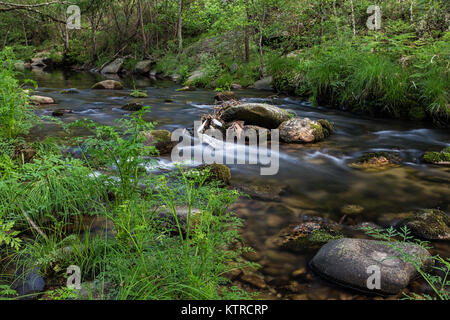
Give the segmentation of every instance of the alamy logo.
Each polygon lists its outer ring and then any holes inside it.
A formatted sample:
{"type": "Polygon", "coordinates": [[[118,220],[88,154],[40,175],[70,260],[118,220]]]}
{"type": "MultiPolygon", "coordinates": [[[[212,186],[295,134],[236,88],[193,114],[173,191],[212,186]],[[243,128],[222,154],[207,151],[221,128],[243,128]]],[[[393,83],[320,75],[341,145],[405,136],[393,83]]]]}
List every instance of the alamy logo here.
{"type": "Polygon", "coordinates": [[[379,266],[375,265],[372,265],[367,268],[366,272],[370,275],[367,280],[367,288],[370,290],[380,290],[381,288],[381,271],[379,266]]]}
{"type": "Polygon", "coordinates": [[[67,8],[67,15],[69,15],[66,22],[67,28],[67,29],[71,30],[76,29],[81,29],[81,11],[79,6],[75,5],[72,5],[67,8]]]}
{"type": "Polygon", "coordinates": [[[372,5],[367,8],[367,14],[371,14],[368,19],[366,24],[368,29],[371,30],[377,30],[381,29],[381,8],[376,5],[372,5]]]}
{"type": "Polygon", "coordinates": [[[67,280],[67,286],[69,289],[73,289],[80,290],[81,288],[81,271],[79,267],[75,265],[70,265],[67,269],[66,273],[70,275],[69,276],[67,280]]]}

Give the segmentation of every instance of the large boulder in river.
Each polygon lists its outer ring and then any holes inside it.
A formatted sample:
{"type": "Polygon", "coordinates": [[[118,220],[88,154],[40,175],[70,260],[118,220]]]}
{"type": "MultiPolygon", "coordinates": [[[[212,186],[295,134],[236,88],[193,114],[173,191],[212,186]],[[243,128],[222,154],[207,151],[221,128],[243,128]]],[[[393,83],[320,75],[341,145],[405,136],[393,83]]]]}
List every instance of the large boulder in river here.
{"type": "Polygon", "coordinates": [[[123,85],[118,81],[112,80],[104,80],[93,85],[92,89],[103,89],[118,90],[123,89],[123,85]]]}
{"type": "Polygon", "coordinates": [[[398,244],[398,250],[391,247],[390,243],[382,242],[375,240],[342,238],[325,244],[318,252],[311,261],[310,265],[315,272],[326,279],[344,286],[367,292],[391,295],[397,294],[401,292],[418,273],[412,264],[401,259],[401,251],[415,258],[424,265],[426,260],[430,257],[430,253],[426,250],[413,244],[404,243],[398,244]],[[370,278],[378,267],[380,271],[379,277],[380,284],[379,288],[369,289],[368,284],[374,284],[370,278]]]}
{"type": "Polygon", "coordinates": [[[317,121],[313,121],[308,118],[298,119],[300,118],[294,118],[289,120],[282,123],[279,127],[280,136],[281,140],[287,143],[307,143],[318,142],[323,140],[327,137],[333,133],[333,129],[330,123],[326,120],[321,119],[317,121]]]}
{"type": "Polygon", "coordinates": [[[122,58],[118,58],[107,65],[101,70],[101,73],[106,74],[116,74],[120,72],[122,68],[124,61],[122,58]]]}
{"type": "Polygon", "coordinates": [[[269,129],[275,129],[285,121],[289,120],[291,116],[288,112],[278,107],[272,105],[259,103],[246,103],[244,104],[234,105],[224,110],[220,118],[225,122],[231,122],[239,120],[244,121],[245,125],[254,125],[269,129]]]}
{"type": "Polygon", "coordinates": [[[155,63],[151,60],[145,60],[137,63],[134,70],[134,73],[141,75],[147,75],[150,73],[152,66],[155,63]]]}

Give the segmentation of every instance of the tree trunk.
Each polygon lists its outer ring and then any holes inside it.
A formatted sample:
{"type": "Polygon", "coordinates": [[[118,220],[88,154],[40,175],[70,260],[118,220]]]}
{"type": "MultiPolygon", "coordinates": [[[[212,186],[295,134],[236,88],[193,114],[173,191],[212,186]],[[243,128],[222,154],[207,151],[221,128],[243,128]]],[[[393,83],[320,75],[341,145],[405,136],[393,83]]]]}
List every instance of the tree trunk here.
{"type": "Polygon", "coordinates": [[[139,0],[138,3],[138,12],[140,25],[141,29],[142,41],[142,54],[143,58],[146,58],[147,54],[147,42],[144,25],[143,19],[142,6],[142,0],[139,0]]]}
{"type": "Polygon", "coordinates": [[[178,22],[177,27],[178,45],[178,49],[180,54],[183,48],[182,29],[182,14],[183,4],[183,0],[179,0],[178,7],[178,22]]]}
{"type": "Polygon", "coordinates": [[[354,5],[353,0],[350,0],[351,8],[352,27],[353,35],[355,38],[356,34],[356,25],[355,20],[354,5]]]}

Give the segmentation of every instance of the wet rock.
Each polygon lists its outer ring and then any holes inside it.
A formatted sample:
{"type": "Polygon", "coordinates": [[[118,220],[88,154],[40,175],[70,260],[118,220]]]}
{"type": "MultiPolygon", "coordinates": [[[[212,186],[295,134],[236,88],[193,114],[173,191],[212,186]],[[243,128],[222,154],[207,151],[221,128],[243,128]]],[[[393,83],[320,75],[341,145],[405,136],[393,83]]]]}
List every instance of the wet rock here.
{"type": "Polygon", "coordinates": [[[345,215],[357,215],[363,212],[365,208],[359,205],[351,204],[350,205],[346,205],[341,208],[341,213],[345,215]]]}
{"type": "Polygon", "coordinates": [[[401,160],[395,153],[383,152],[373,152],[369,153],[366,153],[362,156],[358,158],[353,162],[348,165],[352,168],[358,169],[366,171],[379,171],[388,169],[398,167],[400,166],[401,160]]]}
{"type": "Polygon", "coordinates": [[[123,85],[118,81],[112,80],[104,80],[93,85],[92,89],[103,89],[118,90],[123,89],[123,85]]]}
{"type": "Polygon", "coordinates": [[[254,86],[254,88],[258,90],[273,91],[272,83],[273,79],[272,76],[269,76],[255,82],[253,86],[254,86]]]}
{"type": "Polygon", "coordinates": [[[134,112],[139,111],[143,108],[143,104],[134,102],[124,105],[121,109],[123,109],[122,110],[134,112]]]}
{"type": "Polygon", "coordinates": [[[60,94],[76,94],[80,93],[80,91],[74,88],[68,88],[70,89],[65,89],[60,91],[60,94]]]}
{"type": "Polygon", "coordinates": [[[233,90],[238,90],[242,89],[242,85],[238,84],[232,84],[231,87],[233,90]]]}
{"type": "MultiPolygon", "coordinates": [[[[407,286],[410,281],[417,275],[417,271],[413,265],[400,259],[400,253],[385,244],[375,240],[357,239],[344,238],[330,242],[324,245],[314,257],[311,261],[310,265],[314,271],[324,278],[332,281],[344,286],[367,292],[392,295],[397,294],[407,286]],[[374,273],[367,270],[372,266],[380,267],[380,289],[369,290],[367,285],[368,277],[374,273]]],[[[430,256],[429,251],[411,244],[401,244],[401,250],[418,258],[423,264],[430,256]]]]}
{"type": "Polygon", "coordinates": [[[225,122],[244,121],[246,125],[254,125],[269,129],[273,129],[278,128],[279,125],[290,118],[290,114],[286,111],[273,105],[258,103],[244,103],[246,104],[233,105],[222,111],[221,119],[225,122]]]}
{"type": "Polygon", "coordinates": [[[320,222],[311,222],[304,222],[297,224],[293,224],[281,230],[277,235],[272,238],[272,243],[276,246],[280,248],[296,252],[300,252],[309,249],[317,249],[321,246],[326,243],[343,237],[343,235],[338,231],[336,227],[331,224],[320,222]]]}
{"type": "Polygon", "coordinates": [[[449,215],[444,212],[440,210],[434,209],[425,209],[417,212],[415,216],[402,222],[401,225],[404,225],[410,229],[412,233],[421,238],[428,240],[450,240],[450,219],[449,215]]]}
{"type": "Polygon", "coordinates": [[[289,143],[309,143],[318,142],[323,140],[327,137],[333,133],[333,129],[331,125],[328,121],[324,120],[313,121],[308,118],[298,119],[300,118],[293,118],[282,123],[278,128],[280,132],[280,137],[284,142],[289,143]]]}
{"type": "Polygon", "coordinates": [[[55,102],[55,100],[53,98],[49,97],[34,95],[29,97],[30,102],[33,104],[41,105],[42,104],[54,104],[55,102]]]}
{"type": "Polygon", "coordinates": [[[220,102],[232,100],[237,100],[236,94],[233,92],[230,91],[226,92],[219,92],[215,95],[214,99],[216,102],[220,102]]]}
{"type": "Polygon", "coordinates": [[[69,109],[57,109],[52,112],[52,116],[59,117],[61,117],[68,113],[73,113],[73,111],[69,109]]]}
{"type": "Polygon", "coordinates": [[[423,161],[427,163],[433,164],[444,165],[450,165],[450,147],[448,147],[439,152],[427,152],[423,157],[423,161]]]}
{"type": "Polygon", "coordinates": [[[122,58],[118,58],[104,67],[101,71],[101,73],[106,74],[116,74],[120,72],[122,68],[124,61],[122,58]]]}
{"type": "Polygon", "coordinates": [[[155,63],[151,60],[143,60],[145,61],[141,61],[136,64],[134,71],[135,74],[143,75],[147,75],[151,72],[152,66],[155,63]]]}
{"type": "Polygon", "coordinates": [[[176,90],[177,91],[181,92],[186,91],[195,91],[196,89],[196,87],[191,85],[186,85],[188,86],[185,86],[176,90]]]}
{"type": "Polygon", "coordinates": [[[171,153],[173,148],[176,146],[177,142],[175,141],[171,141],[171,132],[167,130],[152,130],[152,131],[144,133],[146,139],[144,143],[145,146],[149,146],[151,145],[155,146],[158,151],[160,155],[167,155],[171,153]]]}

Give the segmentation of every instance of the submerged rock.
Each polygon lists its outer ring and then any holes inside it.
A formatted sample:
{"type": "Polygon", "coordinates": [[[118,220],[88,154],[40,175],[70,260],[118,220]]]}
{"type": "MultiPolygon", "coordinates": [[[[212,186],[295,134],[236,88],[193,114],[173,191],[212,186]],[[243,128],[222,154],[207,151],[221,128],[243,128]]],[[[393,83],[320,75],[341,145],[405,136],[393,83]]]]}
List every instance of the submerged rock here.
{"type": "MultiPolygon", "coordinates": [[[[344,286],[366,292],[393,295],[401,292],[417,274],[415,267],[411,264],[400,259],[401,254],[397,251],[387,245],[388,243],[373,240],[344,238],[327,243],[323,246],[314,257],[310,263],[313,270],[326,279],[337,283],[344,286]],[[379,289],[370,290],[368,287],[369,277],[375,272],[369,268],[379,267],[380,273],[380,285],[379,289]]],[[[399,244],[402,251],[415,257],[424,265],[426,260],[430,257],[430,253],[426,250],[412,244],[399,244]]]]}
{"type": "Polygon", "coordinates": [[[396,154],[388,152],[369,152],[371,153],[366,153],[362,156],[358,158],[353,162],[348,165],[352,168],[368,171],[379,171],[388,169],[398,167],[400,166],[401,160],[396,154]]]}
{"type": "Polygon", "coordinates": [[[357,215],[364,211],[364,207],[363,207],[359,205],[349,204],[351,205],[346,205],[341,208],[341,213],[345,215],[357,215]]]}
{"type": "Polygon", "coordinates": [[[284,187],[268,184],[263,184],[265,185],[259,184],[254,185],[252,184],[233,184],[232,186],[233,188],[242,192],[250,196],[251,198],[266,201],[281,201],[280,195],[284,193],[284,187]]]}
{"type": "Polygon", "coordinates": [[[123,106],[121,109],[126,111],[130,111],[134,112],[139,111],[143,108],[143,104],[139,103],[131,102],[133,103],[129,103],[123,106]]]}
{"type": "Polygon", "coordinates": [[[55,102],[55,100],[53,98],[49,97],[34,95],[29,97],[30,101],[33,104],[54,104],[55,102]]]}
{"type": "Polygon", "coordinates": [[[103,89],[118,90],[123,89],[123,85],[118,81],[112,80],[104,80],[93,85],[92,89],[103,89]]]}
{"type": "Polygon", "coordinates": [[[413,234],[421,238],[428,240],[450,240],[450,219],[449,215],[444,212],[440,210],[434,209],[425,209],[425,210],[418,211],[414,217],[404,220],[401,224],[409,228],[413,234]]]}
{"type": "Polygon", "coordinates": [[[223,110],[221,118],[224,122],[244,121],[245,125],[254,125],[269,129],[276,129],[279,125],[288,120],[291,116],[288,112],[278,107],[272,105],[259,103],[244,103],[246,104],[233,105],[223,110]]]}
{"type": "Polygon", "coordinates": [[[167,130],[152,130],[152,131],[144,133],[146,140],[143,144],[147,146],[151,145],[155,146],[158,151],[160,155],[165,155],[170,154],[177,143],[176,141],[171,141],[171,132],[167,130]]]}
{"type": "Polygon", "coordinates": [[[423,157],[423,161],[427,163],[433,164],[444,165],[450,165],[450,147],[448,147],[439,152],[427,152],[423,157]]]}
{"type": "Polygon", "coordinates": [[[291,143],[309,143],[318,142],[323,140],[327,137],[332,134],[334,130],[330,123],[326,120],[321,119],[317,121],[313,121],[308,118],[298,119],[300,118],[293,118],[282,123],[278,128],[280,132],[280,137],[284,142],[291,143]]]}

